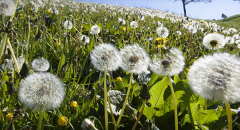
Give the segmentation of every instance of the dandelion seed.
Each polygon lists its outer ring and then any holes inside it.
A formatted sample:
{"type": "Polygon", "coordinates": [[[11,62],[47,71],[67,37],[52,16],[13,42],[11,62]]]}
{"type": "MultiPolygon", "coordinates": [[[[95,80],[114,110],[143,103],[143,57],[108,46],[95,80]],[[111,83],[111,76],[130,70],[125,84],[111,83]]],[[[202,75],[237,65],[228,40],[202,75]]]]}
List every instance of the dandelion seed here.
{"type": "Polygon", "coordinates": [[[18,92],[20,102],[25,106],[31,109],[38,110],[40,110],[40,107],[42,104],[43,110],[51,110],[57,108],[61,103],[64,98],[65,94],[65,88],[62,82],[59,78],[54,75],[50,73],[44,72],[46,73],[38,72],[40,73],[35,73],[30,75],[23,80],[20,85],[18,92]]]}
{"type": "Polygon", "coordinates": [[[189,83],[193,91],[198,94],[203,98],[208,99],[215,101],[228,102],[238,102],[240,99],[240,87],[239,83],[240,79],[240,61],[235,55],[231,55],[227,53],[216,53],[212,55],[203,56],[205,57],[201,58],[194,62],[190,69],[188,73],[188,77],[189,83]]]}

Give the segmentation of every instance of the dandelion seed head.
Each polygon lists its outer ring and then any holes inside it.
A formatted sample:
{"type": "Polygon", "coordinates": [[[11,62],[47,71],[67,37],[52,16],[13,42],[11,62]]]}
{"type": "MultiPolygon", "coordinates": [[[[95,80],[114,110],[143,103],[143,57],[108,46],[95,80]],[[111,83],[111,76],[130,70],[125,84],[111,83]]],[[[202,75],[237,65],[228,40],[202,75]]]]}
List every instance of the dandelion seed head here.
{"type": "Polygon", "coordinates": [[[106,70],[111,71],[118,69],[119,66],[122,60],[121,61],[121,56],[120,54],[114,46],[110,44],[109,44],[104,43],[100,44],[93,49],[90,55],[91,62],[96,69],[100,71],[104,71],[104,69],[108,69],[106,70]]]}
{"type": "Polygon", "coordinates": [[[67,29],[72,29],[73,25],[71,21],[65,21],[64,24],[64,28],[67,29]]]}
{"type": "Polygon", "coordinates": [[[138,27],[138,23],[136,21],[132,21],[130,24],[131,27],[133,28],[137,28],[138,27]]]}
{"type": "Polygon", "coordinates": [[[96,34],[100,33],[100,27],[96,25],[95,25],[91,27],[91,29],[90,33],[92,34],[96,34]]]}
{"type": "Polygon", "coordinates": [[[216,33],[210,33],[212,34],[208,34],[204,37],[203,41],[203,45],[207,48],[211,50],[213,49],[214,50],[220,49],[220,48],[224,47],[225,43],[225,40],[223,35],[216,33]]]}
{"type": "Polygon", "coordinates": [[[240,99],[240,87],[239,83],[240,79],[239,74],[240,76],[240,61],[235,55],[231,55],[227,53],[214,53],[216,54],[205,56],[203,57],[194,62],[190,69],[188,73],[188,77],[189,83],[193,91],[198,94],[203,98],[215,101],[228,102],[238,102],[240,99]]]}
{"type": "Polygon", "coordinates": [[[173,49],[170,49],[170,53],[168,54],[166,54],[166,58],[164,59],[162,59],[160,55],[155,55],[150,64],[150,69],[155,73],[162,76],[168,76],[168,75],[172,76],[176,74],[179,74],[183,69],[185,64],[184,60],[185,60],[182,53],[179,49],[175,48],[171,48],[173,49]]]}
{"type": "Polygon", "coordinates": [[[169,32],[167,28],[165,27],[160,27],[156,29],[157,34],[162,38],[167,38],[169,34],[169,32]]]}
{"type": "Polygon", "coordinates": [[[31,109],[36,110],[40,110],[40,106],[42,105],[43,106],[43,110],[51,110],[57,108],[61,103],[64,98],[65,94],[65,89],[64,85],[60,79],[54,75],[50,73],[44,72],[46,73],[38,72],[40,73],[35,73],[28,76],[22,81],[19,87],[18,93],[20,102],[25,106],[31,109]]]}
{"type": "Polygon", "coordinates": [[[85,35],[82,35],[81,37],[81,41],[82,41],[84,45],[88,44],[90,41],[89,37],[85,35]]]}
{"type": "Polygon", "coordinates": [[[132,72],[136,74],[140,74],[144,72],[147,72],[148,65],[150,60],[148,55],[143,48],[142,48],[137,44],[133,44],[135,45],[128,45],[123,48],[120,52],[122,56],[122,59],[121,68],[126,71],[132,72]]]}
{"type": "Polygon", "coordinates": [[[44,59],[46,58],[41,57],[40,59],[34,59],[32,63],[32,69],[35,71],[47,71],[49,69],[50,65],[48,61],[49,60],[44,59]]]}
{"type": "Polygon", "coordinates": [[[0,0],[0,15],[11,16],[13,14],[15,7],[15,2],[14,4],[13,0],[0,0]]]}

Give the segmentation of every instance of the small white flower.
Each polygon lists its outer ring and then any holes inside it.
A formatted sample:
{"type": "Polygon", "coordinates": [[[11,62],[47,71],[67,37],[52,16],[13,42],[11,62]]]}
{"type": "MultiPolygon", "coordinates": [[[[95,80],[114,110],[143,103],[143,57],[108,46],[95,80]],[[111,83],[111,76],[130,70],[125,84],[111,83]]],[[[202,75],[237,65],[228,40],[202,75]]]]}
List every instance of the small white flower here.
{"type": "Polygon", "coordinates": [[[160,27],[156,29],[157,34],[162,38],[167,38],[169,34],[169,32],[167,28],[165,27],[160,27]]]}
{"type": "Polygon", "coordinates": [[[95,127],[94,123],[90,120],[91,119],[85,118],[82,123],[81,126],[82,129],[85,130],[99,130],[95,127]]]}
{"type": "Polygon", "coordinates": [[[100,44],[93,49],[90,55],[91,62],[96,69],[100,71],[104,71],[104,69],[109,70],[107,71],[112,71],[117,70],[121,62],[121,56],[120,54],[114,46],[110,44],[103,43],[101,44],[100,44]]]}
{"type": "Polygon", "coordinates": [[[131,27],[133,28],[137,28],[138,27],[138,23],[136,21],[132,21],[130,24],[131,27]]]}
{"type": "Polygon", "coordinates": [[[96,34],[100,33],[100,29],[99,26],[95,25],[91,27],[91,29],[90,33],[92,34],[96,34]]]}
{"type": "Polygon", "coordinates": [[[179,36],[181,36],[182,32],[181,34],[181,31],[176,31],[176,34],[179,36]]]}
{"type": "Polygon", "coordinates": [[[143,48],[142,48],[137,44],[133,44],[135,45],[128,45],[126,46],[120,51],[122,58],[121,68],[126,71],[131,72],[136,74],[140,74],[144,72],[147,72],[148,65],[150,60],[148,55],[143,48]]]}
{"type": "Polygon", "coordinates": [[[11,16],[13,13],[15,9],[15,2],[14,4],[13,0],[0,0],[0,15],[11,16]]]}
{"type": "Polygon", "coordinates": [[[89,37],[85,35],[82,35],[81,37],[81,41],[82,41],[84,45],[88,44],[90,41],[89,37]]]}
{"type": "Polygon", "coordinates": [[[180,50],[176,48],[172,48],[171,50],[170,48],[170,53],[168,54],[166,54],[166,58],[164,59],[160,58],[160,56],[156,54],[152,61],[150,65],[150,69],[155,73],[158,75],[165,76],[172,76],[176,74],[179,74],[183,69],[185,64],[184,60],[185,60],[183,55],[181,51],[180,50]]]}
{"type": "Polygon", "coordinates": [[[123,19],[122,18],[118,18],[119,23],[123,25],[125,25],[126,21],[123,19]]]}
{"type": "Polygon", "coordinates": [[[64,28],[67,29],[72,29],[73,25],[71,21],[65,21],[64,24],[64,28]]]}
{"type": "Polygon", "coordinates": [[[198,94],[203,98],[215,101],[228,102],[239,102],[240,98],[240,82],[240,61],[235,55],[231,55],[227,53],[216,53],[212,55],[203,56],[205,57],[201,58],[194,62],[190,69],[188,73],[188,77],[189,83],[193,91],[198,94]]]}
{"type": "Polygon", "coordinates": [[[208,34],[204,37],[203,42],[203,44],[206,48],[216,50],[224,47],[225,43],[225,40],[223,35],[216,33],[212,33],[208,34]]]}
{"type": "Polygon", "coordinates": [[[49,69],[50,65],[48,61],[49,60],[47,60],[42,57],[39,59],[34,59],[32,63],[32,67],[33,71],[47,71],[49,69]]]}
{"type": "Polygon", "coordinates": [[[44,72],[46,73],[38,72],[40,73],[35,73],[28,76],[21,82],[18,92],[19,100],[24,106],[26,106],[31,109],[36,110],[40,110],[40,106],[42,105],[43,110],[51,110],[57,108],[61,103],[65,96],[65,89],[64,85],[60,79],[54,75],[50,73],[44,72]]]}

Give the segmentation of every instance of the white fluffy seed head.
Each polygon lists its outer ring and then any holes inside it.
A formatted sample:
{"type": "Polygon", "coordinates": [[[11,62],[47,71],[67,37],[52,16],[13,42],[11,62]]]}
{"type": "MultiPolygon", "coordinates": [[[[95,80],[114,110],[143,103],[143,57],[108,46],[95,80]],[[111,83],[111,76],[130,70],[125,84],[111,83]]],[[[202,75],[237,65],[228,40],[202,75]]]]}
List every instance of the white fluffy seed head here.
{"type": "Polygon", "coordinates": [[[167,28],[165,27],[160,27],[156,29],[157,34],[162,38],[167,38],[169,34],[169,32],[167,28]]]}
{"type": "Polygon", "coordinates": [[[85,35],[82,35],[81,37],[81,41],[82,41],[84,45],[88,44],[90,41],[89,37],[85,35]]]}
{"type": "Polygon", "coordinates": [[[92,34],[96,34],[100,33],[100,27],[96,25],[95,25],[91,27],[91,29],[90,33],[92,34]]]}
{"type": "Polygon", "coordinates": [[[32,69],[35,71],[47,71],[49,69],[50,65],[48,60],[42,57],[39,59],[34,59],[32,63],[32,69]]]}
{"type": "Polygon", "coordinates": [[[225,40],[223,35],[216,33],[209,33],[211,34],[208,34],[204,37],[203,41],[203,45],[207,48],[211,50],[214,49],[212,50],[216,50],[224,47],[225,43],[225,40]]]}
{"type": "Polygon", "coordinates": [[[91,62],[96,69],[100,71],[104,71],[104,69],[108,70],[109,71],[113,71],[119,68],[119,66],[122,61],[120,53],[117,50],[114,46],[110,44],[103,43],[101,44],[100,44],[93,49],[90,55],[91,62]]]}
{"type": "Polygon", "coordinates": [[[82,123],[81,126],[82,129],[85,130],[99,130],[95,127],[94,123],[90,120],[91,119],[85,118],[82,123]]]}
{"type": "MultiPolygon", "coordinates": [[[[16,70],[16,67],[14,61],[12,59],[8,59],[9,60],[5,63],[0,65],[2,66],[1,67],[4,71],[6,67],[7,69],[12,71],[14,66],[15,70],[16,70]]],[[[18,66],[19,70],[21,69],[24,63],[25,59],[25,57],[21,56],[20,55],[17,59],[18,66]]]]}
{"type": "Polygon", "coordinates": [[[120,51],[122,58],[121,68],[126,71],[135,73],[136,74],[140,74],[144,72],[147,72],[148,66],[150,60],[148,55],[143,48],[142,48],[137,44],[133,44],[135,45],[128,45],[126,46],[120,51]]]}
{"type": "Polygon", "coordinates": [[[240,99],[240,61],[235,55],[231,55],[227,53],[214,53],[216,54],[205,56],[203,57],[194,62],[189,71],[188,76],[189,83],[192,90],[203,98],[215,101],[228,102],[233,102],[231,103],[238,102],[240,99]]]}
{"type": "Polygon", "coordinates": [[[15,9],[15,2],[14,4],[13,0],[0,0],[0,15],[11,16],[13,13],[15,9]]]}
{"type": "Polygon", "coordinates": [[[54,75],[50,73],[45,73],[39,72],[41,73],[35,73],[30,75],[23,80],[20,85],[18,91],[19,101],[25,106],[31,109],[36,110],[40,110],[40,106],[42,105],[43,106],[43,110],[51,110],[57,108],[61,103],[65,96],[65,89],[64,85],[60,79],[54,75]]]}
{"type": "Polygon", "coordinates": [[[132,21],[130,24],[131,27],[133,28],[137,28],[138,27],[138,23],[136,21],[132,21]]]}
{"type": "Polygon", "coordinates": [[[176,74],[179,74],[183,69],[185,64],[185,60],[183,55],[181,51],[180,50],[176,48],[172,48],[171,50],[170,48],[170,53],[168,54],[166,54],[166,58],[164,59],[161,58],[161,56],[157,55],[153,58],[150,65],[150,69],[155,73],[158,75],[165,76],[172,76],[176,74]]]}
{"type": "Polygon", "coordinates": [[[64,24],[64,28],[67,29],[72,29],[73,25],[71,21],[65,21],[64,24]]]}

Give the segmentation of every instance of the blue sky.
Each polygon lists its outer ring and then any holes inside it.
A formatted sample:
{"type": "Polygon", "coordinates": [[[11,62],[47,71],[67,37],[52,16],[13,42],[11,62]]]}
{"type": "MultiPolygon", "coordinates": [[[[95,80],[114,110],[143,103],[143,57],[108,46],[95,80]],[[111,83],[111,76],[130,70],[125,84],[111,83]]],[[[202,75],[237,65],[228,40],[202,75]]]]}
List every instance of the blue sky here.
{"type": "MultiPolygon", "coordinates": [[[[228,0],[212,0],[212,2],[210,3],[199,2],[195,3],[193,2],[187,5],[186,6],[187,16],[192,17],[190,18],[205,19],[211,19],[209,20],[216,19],[222,19],[221,15],[223,13],[228,16],[232,16],[238,14],[240,14],[240,4],[238,1],[228,0]]],[[[158,10],[173,12],[179,14],[184,14],[183,11],[182,0],[174,2],[174,0],[77,0],[79,1],[83,1],[97,3],[103,3],[116,5],[116,4],[120,5],[136,7],[145,7],[155,9],[160,9],[158,10]]]]}

